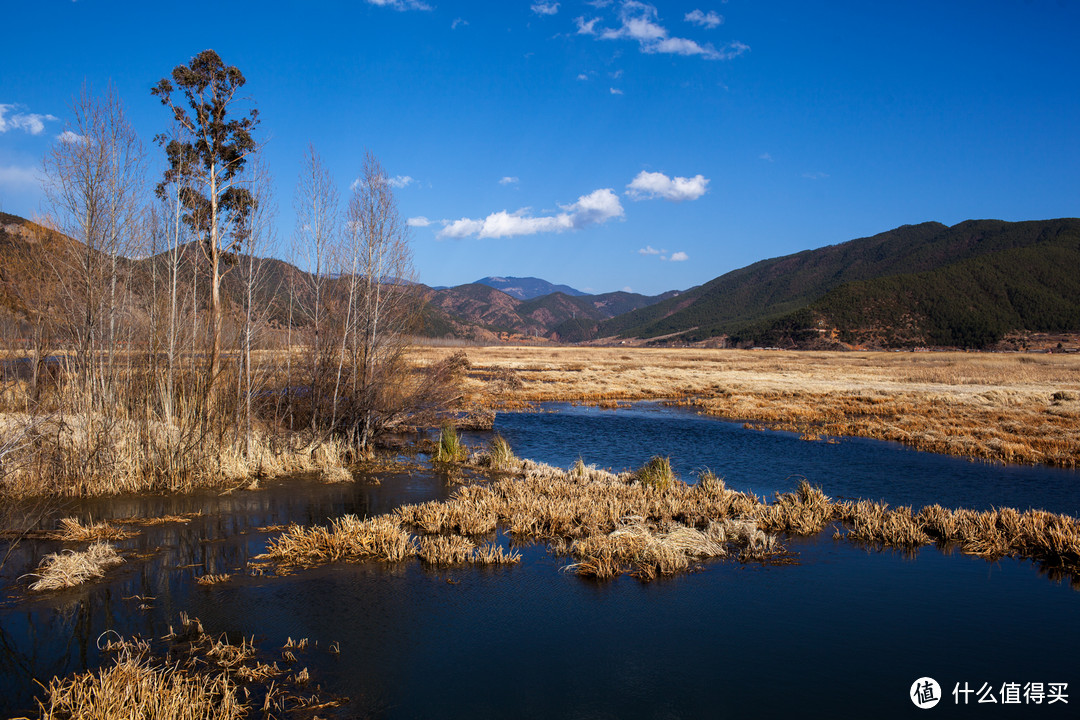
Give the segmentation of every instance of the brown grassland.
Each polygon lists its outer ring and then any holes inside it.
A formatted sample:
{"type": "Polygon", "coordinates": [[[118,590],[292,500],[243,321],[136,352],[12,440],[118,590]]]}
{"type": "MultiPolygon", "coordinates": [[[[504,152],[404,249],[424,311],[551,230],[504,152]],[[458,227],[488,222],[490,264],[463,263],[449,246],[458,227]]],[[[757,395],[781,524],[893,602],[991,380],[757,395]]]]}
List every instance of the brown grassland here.
{"type": "MultiPolygon", "coordinates": [[[[745,421],[756,426],[802,433],[807,440],[827,436],[858,436],[902,442],[921,450],[996,461],[1076,467],[1080,461],[1080,354],[1049,354],[933,352],[812,352],[584,347],[469,347],[470,367],[464,390],[475,407],[506,409],[547,401],[572,401],[612,406],[622,401],[667,400],[719,417],[745,421]]],[[[420,349],[424,362],[431,362],[452,351],[441,348],[420,349]]]]}

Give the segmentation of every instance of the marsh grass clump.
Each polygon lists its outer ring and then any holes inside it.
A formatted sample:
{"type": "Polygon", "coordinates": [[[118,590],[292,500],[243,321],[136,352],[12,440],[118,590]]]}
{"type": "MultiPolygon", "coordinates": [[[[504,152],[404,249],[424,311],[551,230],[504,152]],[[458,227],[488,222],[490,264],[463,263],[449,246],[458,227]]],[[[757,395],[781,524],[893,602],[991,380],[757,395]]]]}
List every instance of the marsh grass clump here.
{"type": "MultiPolygon", "coordinates": [[[[137,718],[160,720],[237,720],[248,717],[310,717],[310,709],[340,706],[339,698],[324,699],[303,689],[310,679],[306,669],[296,673],[262,661],[252,639],[232,643],[224,636],[214,638],[204,632],[201,622],[181,611],[179,632],[171,631],[161,639],[167,644],[161,654],[152,653],[149,641],[129,640],[110,632],[98,639],[98,648],[106,653],[116,653],[111,666],[51,680],[38,702],[39,720],[133,720],[137,718]]],[[[296,647],[303,651],[306,642],[296,647]]]]}
{"type": "Polygon", "coordinates": [[[633,475],[633,479],[648,487],[658,490],[668,490],[677,479],[672,469],[669,457],[654,456],[633,475]]]}
{"type": "Polygon", "coordinates": [[[269,541],[266,553],[255,558],[270,560],[285,564],[302,565],[345,560],[371,559],[392,562],[400,561],[414,555],[416,551],[414,540],[395,517],[387,515],[361,520],[356,515],[346,515],[332,521],[330,527],[319,526],[308,528],[293,524],[279,537],[269,541]]]}
{"type": "Polygon", "coordinates": [[[169,664],[155,665],[143,650],[129,645],[122,651],[112,666],[63,678],[55,678],[45,689],[45,701],[38,700],[41,720],[63,720],[81,718],[108,720],[127,718],[153,718],[157,720],[238,720],[246,716],[248,710],[238,696],[238,686],[225,675],[194,673],[169,664]]]}
{"type": "Polygon", "coordinates": [[[124,562],[113,546],[104,542],[93,543],[85,552],[79,552],[67,550],[45,556],[42,560],[37,572],[30,575],[39,579],[29,587],[35,591],[73,587],[93,578],[103,577],[105,569],[124,562]]]}
{"type": "MultiPolygon", "coordinates": [[[[424,562],[437,565],[485,562],[484,555],[503,552],[492,544],[478,549],[476,544],[501,526],[516,543],[547,542],[554,553],[571,557],[570,572],[601,579],[629,573],[643,580],[690,570],[699,560],[727,556],[744,562],[786,561],[779,534],[813,535],[835,520],[847,529],[835,537],[910,550],[934,541],[959,544],[963,551],[988,557],[1012,555],[1037,559],[1055,567],[1080,567],[1080,528],[1074,518],[1035,511],[1021,513],[1007,508],[984,513],[929,506],[919,512],[869,501],[834,502],[820,489],[803,480],[793,492],[779,494],[768,504],[753,494],[731,490],[713,472],[701,471],[694,486],[670,476],[666,482],[642,481],[643,472],[617,474],[580,463],[567,470],[522,459],[520,473],[457,488],[449,499],[402,506],[392,514],[361,521],[348,515],[323,528],[293,527],[271,543],[266,558],[296,564],[368,559],[401,560],[419,553],[424,562]]],[[[665,476],[671,465],[665,458],[655,458],[649,471],[665,476]]]]}
{"type": "Polygon", "coordinates": [[[775,532],[785,532],[806,535],[815,534],[823,529],[825,524],[834,517],[834,507],[830,498],[818,487],[811,486],[804,478],[794,493],[777,494],[773,504],[758,506],[757,515],[763,529],[775,532]]]}
{"type": "Polygon", "coordinates": [[[219,574],[209,574],[200,576],[195,579],[198,584],[207,586],[227,582],[231,577],[231,575],[227,573],[223,573],[219,574]]]}
{"type": "Polygon", "coordinates": [[[520,460],[517,458],[508,442],[501,435],[497,434],[492,438],[490,445],[489,452],[491,463],[491,467],[496,470],[507,471],[513,470],[516,466],[520,464],[520,460]]]}
{"type": "Polygon", "coordinates": [[[723,523],[711,523],[704,531],[677,523],[670,523],[663,527],[656,523],[647,523],[642,517],[629,517],[622,520],[617,528],[606,535],[592,535],[574,541],[565,550],[576,560],[563,569],[584,576],[605,580],[629,572],[639,580],[650,581],[661,575],[670,575],[689,570],[692,563],[703,559],[722,557],[729,554],[728,545],[742,542],[744,549],[752,542],[759,544],[763,558],[767,547],[771,553],[780,550],[774,536],[767,536],[759,530],[753,520],[741,521],[728,520],[723,523]],[[743,524],[751,529],[743,530],[743,524]]]}
{"type": "Polygon", "coordinates": [[[476,546],[472,541],[467,538],[457,535],[437,535],[420,538],[417,555],[421,560],[431,565],[444,566],[469,563],[473,558],[473,552],[476,546]]]}
{"type": "Polygon", "coordinates": [[[578,479],[582,479],[586,477],[587,473],[587,467],[582,457],[579,454],[579,457],[571,467],[569,473],[571,477],[578,479]]]}
{"type": "Polygon", "coordinates": [[[466,449],[453,425],[447,423],[442,426],[439,440],[431,460],[438,463],[458,463],[464,461],[466,454],[466,449]]]}
{"type": "Polygon", "coordinates": [[[68,517],[59,520],[60,528],[51,537],[55,539],[67,542],[89,542],[127,539],[131,534],[107,522],[101,522],[95,523],[91,520],[84,524],[72,517],[68,517]]]}
{"type": "Polygon", "coordinates": [[[508,551],[494,543],[488,543],[477,548],[474,553],[474,562],[486,565],[503,565],[516,564],[520,563],[522,557],[520,552],[514,550],[508,551]]]}

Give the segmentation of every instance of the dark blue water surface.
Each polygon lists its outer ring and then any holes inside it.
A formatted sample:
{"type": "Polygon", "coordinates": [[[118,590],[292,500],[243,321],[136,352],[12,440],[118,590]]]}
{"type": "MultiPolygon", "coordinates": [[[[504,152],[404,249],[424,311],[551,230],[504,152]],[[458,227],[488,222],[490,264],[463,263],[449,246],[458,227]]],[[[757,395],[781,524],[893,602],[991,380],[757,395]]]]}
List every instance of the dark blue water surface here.
{"type": "MultiPolygon", "coordinates": [[[[800,440],[796,433],[747,430],[742,423],[723,421],[687,410],[640,402],[631,408],[608,410],[560,403],[545,405],[542,412],[498,414],[494,430],[504,436],[519,455],[567,468],[580,457],[587,463],[616,470],[636,469],[655,455],[670,456],[673,468],[686,482],[695,482],[694,473],[706,467],[725,479],[729,487],[772,498],[773,493],[791,491],[803,477],[835,498],[861,498],[917,507],[928,504],[979,509],[1004,506],[1041,509],[1080,516],[1080,472],[1040,466],[1004,465],[920,452],[899,444],[859,438],[843,438],[836,442],[800,440]]],[[[485,439],[480,433],[468,438],[477,444],[485,439]]]]}
{"type": "MultiPolygon", "coordinates": [[[[299,658],[323,689],[352,699],[338,717],[429,718],[842,718],[923,716],[907,697],[912,682],[923,675],[937,678],[946,696],[930,717],[1076,718],[1080,695],[1078,662],[1080,594],[1060,574],[1021,560],[988,561],[928,547],[914,555],[863,549],[832,539],[832,532],[785,541],[798,557],[797,565],[744,565],[728,559],[706,563],[698,572],[645,584],[628,577],[600,583],[559,571],[567,560],[550,555],[543,544],[525,547],[520,567],[434,570],[419,564],[335,564],[282,577],[250,576],[250,561],[274,534],[259,528],[279,522],[322,523],[345,512],[369,514],[453,492],[437,474],[417,472],[332,487],[295,479],[228,496],[137,497],[83,504],[70,510],[96,518],[202,511],[192,522],[152,527],[117,545],[129,558],[103,581],[80,588],[28,597],[21,575],[59,545],[42,541],[23,544],[2,572],[7,597],[0,610],[0,716],[29,713],[36,686],[33,681],[99,664],[95,641],[105,629],[159,638],[184,610],[200,619],[208,632],[253,636],[273,655],[288,638],[306,637],[320,645],[299,658]],[[955,705],[950,691],[966,682],[974,689],[1011,682],[1068,682],[1069,704],[1033,706],[955,705]],[[200,587],[192,579],[207,572],[233,572],[234,578],[221,586],[200,587]],[[324,651],[335,640],[341,655],[324,651]]],[[[1066,512],[1079,507],[1077,473],[970,463],[868,441],[813,443],[649,405],[616,412],[558,406],[559,413],[500,414],[495,425],[521,455],[565,466],[577,459],[616,469],[638,466],[653,454],[668,454],[683,477],[706,465],[727,478],[729,486],[763,494],[790,489],[803,475],[832,495],[880,498],[891,503],[1039,507],[1066,512]]]]}

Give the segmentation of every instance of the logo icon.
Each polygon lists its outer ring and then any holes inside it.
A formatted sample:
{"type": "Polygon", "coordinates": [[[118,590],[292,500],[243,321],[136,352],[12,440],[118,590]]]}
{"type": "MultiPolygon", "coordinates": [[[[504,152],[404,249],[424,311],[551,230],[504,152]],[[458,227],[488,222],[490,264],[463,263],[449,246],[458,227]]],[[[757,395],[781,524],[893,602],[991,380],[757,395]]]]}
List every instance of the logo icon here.
{"type": "Polygon", "coordinates": [[[941,689],[937,681],[929,677],[921,677],[912,684],[909,696],[914,704],[921,709],[928,709],[937,705],[941,698],[941,689]]]}

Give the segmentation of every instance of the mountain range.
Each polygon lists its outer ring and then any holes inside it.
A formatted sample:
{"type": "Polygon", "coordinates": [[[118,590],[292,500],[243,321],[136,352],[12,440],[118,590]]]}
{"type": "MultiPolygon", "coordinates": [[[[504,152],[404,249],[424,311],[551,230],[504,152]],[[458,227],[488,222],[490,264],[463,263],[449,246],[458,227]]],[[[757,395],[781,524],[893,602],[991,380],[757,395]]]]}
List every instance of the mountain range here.
{"type": "MultiPolygon", "coordinates": [[[[590,294],[540,279],[490,276],[473,283],[447,288],[416,287],[426,300],[420,334],[488,342],[536,337],[561,342],[764,345],[808,348],[940,346],[985,348],[1011,333],[1080,333],[1080,219],[1065,219],[1021,222],[970,220],[950,227],[936,222],[907,225],[873,236],[754,263],[693,288],[650,296],[625,292],[590,294]]],[[[19,217],[0,213],[0,309],[17,322],[49,310],[50,285],[59,281],[53,257],[76,241],[19,217]]],[[[258,295],[271,309],[271,324],[282,324],[286,318],[282,288],[305,271],[283,261],[268,258],[258,295]]],[[[122,260],[145,283],[159,257],[122,260]]],[[[227,275],[223,290],[227,296],[239,292],[227,275]]]]}

